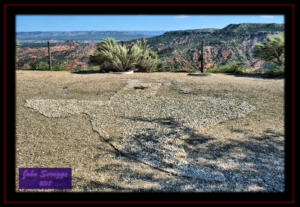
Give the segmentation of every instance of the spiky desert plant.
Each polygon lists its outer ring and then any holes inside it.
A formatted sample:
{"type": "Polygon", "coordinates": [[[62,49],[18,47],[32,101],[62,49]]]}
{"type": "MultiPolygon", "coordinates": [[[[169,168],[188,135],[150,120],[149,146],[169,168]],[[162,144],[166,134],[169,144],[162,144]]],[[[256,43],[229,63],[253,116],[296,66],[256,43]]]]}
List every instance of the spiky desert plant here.
{"type": "Polygon", "coordinates": [[[137,57],[137,61],[136,66],[137,70],[143,72],[152,72],[157,71],[161,63],[160,59],[159,59],[157,54],[153,51],[151,49],[146,43],[146,40],[139,40],[132,46],[131,51],[132,55],[136,56],[137,57]]]}
{"type": "Polygon", "coordinates": [[[267,36],[266,40],[265,42],[256,44],[256,46],[254,50],[254,57],[263,60],[271,62],[277,65],[277,66],[281,66],[284,65],[284,52],[285,54],[284,48],[285,42],[284,37],[284,33],[278,33],[280,34],[271,35],[267,36]]]}
{"type": "Polygon", "coordinates": [[[90,63],[95,65],[99,65],[103,70],[108,71],[119,72],[133,70],[136,63],[136,57],[130,54],[130,53],[127,47],[117,44],[114,39],[110,38],[107,38],[97,44],[97,50],[90,57],[90,63]]]}
{"type": "Polygon", "coordinates": [[[114,39],[110,38],[105,39],[97,44],[97,49],[90,57],[89,63],[95,65],[99,65],[102,71],[106,72],[109,71],[119,72],[131,70],[135,69],[142,72],[152,72],[156,70],[161,65],[161,61],[158,58],[157,54],[151,50],[149,46],[147,45],[145,40],[139,40],[134,44],[130,46],[122,45],[116,43],[114,39]]]}

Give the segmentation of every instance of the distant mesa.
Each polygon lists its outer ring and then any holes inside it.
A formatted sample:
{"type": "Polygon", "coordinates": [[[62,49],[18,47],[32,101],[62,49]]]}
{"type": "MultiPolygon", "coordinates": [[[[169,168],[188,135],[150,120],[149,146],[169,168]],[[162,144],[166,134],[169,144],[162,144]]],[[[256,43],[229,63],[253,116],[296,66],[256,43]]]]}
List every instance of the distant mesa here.
{"type": "Polygon", "coordinates": [[[96,48],[96,43],[101,40],[108,37],[114,38],[117,42],[122,41],[127,42],[124,44],[132,44],[138,39],[147,38],[147,43],[166,63],[168,67],[189,72],[199,68],[199,58],[201,51],[201,42],[204,41],[204,49],[205,69],[214,67],[227,65],[233,61],[244,63],[247,70],[262,69],[268,66],[264,61],[254,58],[253,53],[256,44],[265,40],[268,35],[284,32],[284,24],[256,24],[245,23],[241,24],[231,24],[221,29],[206,28],[206,29],[183,30],[163,32],[142,32],[135,31],[112,32],[107,31],[95,32],[38,32],[24,33],[26,32],[17,33],[17,38],[21,44],[18,55],[18,63],[20,68],[25,68],[36,61],[34,57],[38,57],[41,65],[48,65],[46,40],[50,40],[52,46],[58,45],[52,48],[53,58],[58,64],[64,65],[65,68],[69,69],[81,67],[88,67],[89,56],[96,48]],[[29,43],[40,43],[36,45],[29,43]]]}
{"type": "Polygon", "coordinates": [[[284,24],[260,24],[245,23],[241,24],[231,24],[222,29],[205,29],[185,30],[171,31],[159,36],[152,37],[147,39],[147,42],[153,50],[157,52],[159,56],[163,58],[171,68],[191,70],[199,68],[199,63],[198,59],[201,52],[201,42],[204,41],[204,48],[205,68],[214,67],[228,64],[233,61],[239,62],[243,62],[247,68],[261,68],[265,67],[265,62],[254,58],[253,53],[255,46],[258,42],[263,42],[268,35],[284,32],[284,24]]]}
{"type": "Polygon", "coordinates": [[[69,45],[73,45],[77,43],[73,40],[68,40],[64,42],[66,43],[65,44],[69,45]]]}

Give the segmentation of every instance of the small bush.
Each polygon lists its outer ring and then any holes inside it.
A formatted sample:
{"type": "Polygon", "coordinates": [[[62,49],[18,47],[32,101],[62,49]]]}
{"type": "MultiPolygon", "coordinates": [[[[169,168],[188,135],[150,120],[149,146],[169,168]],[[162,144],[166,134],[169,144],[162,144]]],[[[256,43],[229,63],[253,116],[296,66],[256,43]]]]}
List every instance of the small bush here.
{"type": "Polygon", "coordinates": [[[56,66],[52,66],[52,70],[55,71],[61,71],[68,70],[63,66],[65,65],[54,65],[56,66]]]}
{"type": "Polygon", "coordinates": [[[242,74],[247,73],[245,68],[245,64],[241,62],[231,62],[226,65],[215,67],[217,68],[210,68],[206,71],[208,72],[213,73],[227,73],[242,74]]]}
{"type": "Polygon", "coordinates": [[[278,76],[282,76],[283,78],[284,74],[285,65],[284,67],[284,65],[280,65],[270,62],[266,62],[264,65],[263,74],[265,74],[273,76],[273,75],[278,76]]]}
{"type": "Polygon", "coordinates": [[[281,66],[275,65],[272,66],[274,67],[268,67],[266,71],[262,72],[263,75],[266,75],[270,77],[274,77],[283,78],[284,76],[284,65],[279,65],[281,66]]]}
{"type": "Polygon", "coordinates": [[[279,66],[280,66],[284,65],[285,59],[285,39],[284,34],[283,32],[278,34],[268,35],[266,39],[263,43],[260,43],[256,44],[254,51],[254,58],[256,58],[269,62],[273,63],[279,66]]]}
{"type": "Polygon", "coordinates": [[[225,65],[223,66],[219,66],[214,68],[210,68],[206,71],[208,72],[215,73],[231,73],[232,71],[230,67],[231,66],[225,65]]]}
{"type": "Polygon", "coordinates": [[[230,66],[231,68],[233,73],[237,74],[241,74],[245,73],[245,63],[241,62],[233,62],[229,64],[231,65],[230,66]]]}
{"type": "Polygon", "coordinates": [[[97,44],[97,48],[95,52],[91,55],[89,60],[89,64],[96,65],[100,66],[100,72],[110,72],[108,71],[116,72],[120,72],[132,70],[136,70],[142,72],[153,72],[161,70],[164,70],[164,64],[160,60],[155,52],[151,50],[149,46],[147,45],[145,40],[139,40],[132,45],[121,45],[115,42],[115,40],[111,38],[107,38],[97,44]]]}
{"type": "Polygon", "coordinates": [[[163,69],[163,67],[164,67],[162,63],[159,59],[156,53],[150,49],[151,48],[147,45],[145,40],[141,41],[142,40],[138,40],[129,50],[130,50],[132,56],[136,57],[136,62],[135,67],[138,71],[143,72],[154,72],[158,70],[158,68],[163,69]]]}
{"type": "Polygon", "coordinates": [[[44,71],[45,70],[49,70],[49,66],[38,66],[40,67],[36,68],[36,70],[40,70],[44,71]]]}
{"type": "Polygon", "coordinates": [[[117,72],[128,71],[133,69],[135,64],[136,64],[136,60],[134,56],[130,56],[129,51],[125,46],[117,44],[114,39],[110,38],[108,38],[98,43],[97,44],[97,48],[95,52],[90,56],[89,63],[93,65],[98,65],[100,66],[100,70],[104,70],[106,72],[110,71],[117,72]]]}
{"type": "Polygon", "coordinates": [[[35,61],[29,64],[29,65],[31,69],[35,70],[39,68],[40,64],[38,61],[35,61]]]}
{"type": "Polygon", "coordinates": [[[169,68],[171,67],[169,65],[167,62],[163,61],[159,61],[159,64],[158,62],[156,72],[168,72],[176,69],[169,68]]]}
{"type": "MultiPolygon", "coordinates": [[[[52,68],[53,71],[59,71],[68,70],[63,66],[65,65],[60,64],[62,65],[53,65],[52,68]]],[[[38,65],[37,67],[33,68],[32,69],[44,71],[48,70],[49,72],[49,66],[45,65],[38,65]]]]}

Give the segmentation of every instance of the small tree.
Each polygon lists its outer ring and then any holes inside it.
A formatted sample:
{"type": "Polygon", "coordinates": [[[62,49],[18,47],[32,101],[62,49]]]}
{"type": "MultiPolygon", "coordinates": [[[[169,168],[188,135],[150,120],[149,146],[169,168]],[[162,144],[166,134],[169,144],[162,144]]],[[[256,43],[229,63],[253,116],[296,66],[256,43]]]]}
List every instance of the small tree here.
{"type": "Polygon", "coordinates": [[[285,43],[284,38],[284,33],[279,33],[281,34],[271,35],[267,36],[266,41],[262,43],[258,43],[255,48],[254,51],[254,56],[255,58],[271,62],[275,64],[279,67],[283,66],[284,64],[284,53],[285,55],[284,47],[285,43]]]}

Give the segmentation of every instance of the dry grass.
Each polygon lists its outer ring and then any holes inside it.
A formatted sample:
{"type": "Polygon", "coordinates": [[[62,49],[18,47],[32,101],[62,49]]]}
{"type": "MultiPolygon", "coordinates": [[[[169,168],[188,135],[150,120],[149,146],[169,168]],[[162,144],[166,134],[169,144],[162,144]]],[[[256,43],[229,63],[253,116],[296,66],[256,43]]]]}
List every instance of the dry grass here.
{"type": "MultiPolygon", "coordinates": [[[[213,74],[209,76],[199,77],[188,76],[183,73],[154,73],[150,74],[140,73],[129,75],[103,74],[77,74],[66,72],[32,71],[16,71],[17,86],[16,115],[16,134],[17,154],[16,167],[71,167],[73,176],[73,189],[68,191],[209,191],[261,191],[276,192],[284,190],[284,79],[267,79],[247,77],[238,77],[221,74],[213,74]],[[221,181],[202,179],[195,179],[173,174],[160,168],[159,166],[128,157],[119,150],[114,148],[115,140],[104,139],[93,127],[90,115],[85,113],[74,114],[68,117],[48,118],[37,111],[24,106],[27,100],[36,98],[45,99],[70,99],[100,101],[107,101],[122,90],[128,83],[128,79],[137,79],[150,83],[162,80],[162,87],[157,89],[155,96],[168,98],[185,97],[208,97],[229,99],[244,101],[257,108],[244,117],[226,120],[197,131],[193,131],[193,135],[183,141],[186,156],[195,163],[201,164],[203,170],[213,177],[222,172],[227,181],[221,181]]],[[[118,137],[112,128],[109,132],[112,137],[118,137]]],[[[16,180],[18,189],[18,174],[16,180]]]]}

